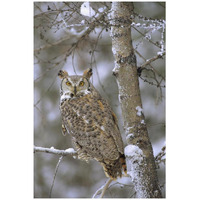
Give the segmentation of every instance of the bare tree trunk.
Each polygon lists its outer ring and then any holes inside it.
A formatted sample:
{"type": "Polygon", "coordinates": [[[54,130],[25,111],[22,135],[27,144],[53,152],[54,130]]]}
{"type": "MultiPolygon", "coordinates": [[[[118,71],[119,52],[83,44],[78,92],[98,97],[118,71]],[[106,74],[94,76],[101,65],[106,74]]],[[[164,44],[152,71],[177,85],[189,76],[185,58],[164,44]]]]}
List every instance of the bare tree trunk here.
{"type": "Polygon", "coordinates": [[[111,27],[112,49],[114,55],[115,61],[115,66],[113,73],[116,77],[119,90],[119,99],[122,111],[123,118],[124,122],[124,128],[126,131],[126,137],[128,145],[125,149],[127,160],[130,165],[130,173],[136,193],[136,198],[161,198],[161,192],[159,187],[157,175],[153,153],[152,146],[150,142],[144,116],[142,112],[142,105],[140,93],[139,85],[136,62],[136,57],[132,46],[131,31],[131,16],[133,16],[133,3],[113,2],[112,4],[111,23],[111,27]]]}

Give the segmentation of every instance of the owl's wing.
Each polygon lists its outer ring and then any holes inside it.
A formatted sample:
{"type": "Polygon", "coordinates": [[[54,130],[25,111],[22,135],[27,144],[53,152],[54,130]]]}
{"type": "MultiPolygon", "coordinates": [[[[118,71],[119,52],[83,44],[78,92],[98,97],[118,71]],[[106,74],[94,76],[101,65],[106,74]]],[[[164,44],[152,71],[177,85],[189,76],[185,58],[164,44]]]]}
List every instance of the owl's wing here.
{"type": "MultiPolygon", "coordinates": [[[[124,154],[124,147],[122,139],[118,125],[118,121],[116,116],[114,112],[112,110],[108,102],[99,95],[98,93],[96,101],[99,105],[96,109],[100,109],[102,114],[101,118],[103,126],[100,127],[102,135],[102,137],[106,139],[109,142],[105,145],[109,146],[107,148],[107,152],[108,152],[107,156],[111,158],[112,156],[109,156],[109,151],[112,152],[113,150],[117,152],[119,157],[119,152],[122,154],[124,154]],[[102,129],[103,127],[103,131],[102,129]],[[117,146],[117,150],[116,148],[117,146]]],[[[113,160],[115,156],[113,154],[113,158],[113,160]]]]}
{"type": "Polygon", "coordinates": [[[120,153],[124,154],[124,147],[120,132],[118,125],[118,121],[116,116],[114,112],[112,111],[111,110],[111,114],[113,118],[114,124],[114,129],[116,130],[116,134],[114,134],[112,135],[115,141],[119,151],[120,151],[120,153]]]}
{"type": "MultiPolygon", "coordinates": [[[[103,134],[102,130],[100,134],[96,134],[95,137],[89,136],[87,136],[87,134],[82,135],[80,138],[76,136],[77,137],[73,137],[73,141],[79,155],[79,158],[86,160],[88,160],[88,156],[89,157],[93,158],[100,162],[108,160],[116,160],[120,157],[118,149],[116,147],[115,142],[112,137],[109,136],[109,138],[104,132],[103,134]]],[[[98,132],[99,132],[99,130],[95,131],[98,132]]]]}
{"type": "Polygon", "coordinates": [[[118,121],[116,116],[115,114],[112,110],[110,106],[106,100],[105,101],[104,99],[102,100],[106,102],[104,103],[108,110],[108,112],[110,112],[111,117],[112,115],[113,124],[112,131],[110,131],[110,133],[115,142],[116,145],[118,150],[121,154],[124,154],[124,147],[122,139],[118,125],[118,121]]]}

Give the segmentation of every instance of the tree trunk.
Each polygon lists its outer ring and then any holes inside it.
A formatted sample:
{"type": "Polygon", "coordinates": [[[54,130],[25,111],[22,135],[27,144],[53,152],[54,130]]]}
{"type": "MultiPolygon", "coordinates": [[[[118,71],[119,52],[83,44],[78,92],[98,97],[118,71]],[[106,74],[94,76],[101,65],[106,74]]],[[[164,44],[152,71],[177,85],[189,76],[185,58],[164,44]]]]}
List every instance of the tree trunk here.
{"type": "Polygon", "coordinates": [[[130,171],[129,173],[132,179],[137,198],[161,198],[161,192],[159,187],[157,175],[153,153],[152,146],[150,142],[144,116],[142,112],[142,105],[140,93],[139,85],[136,62],[136,57],[132,46],[131,31],[131,16],[133,16],[133,3],[115,2],[112,3],[111,22],[111,27],[112,49],[115,60],[115,68],[113,69],[113,73],[116,78],[119,90],[119,99],[122,111],[123,118],[124,122],[124,128],[126,132],[126,137],[128,145],[125,149],[125,153],[127,158],[128,164],[130,164],[130,171]]]}

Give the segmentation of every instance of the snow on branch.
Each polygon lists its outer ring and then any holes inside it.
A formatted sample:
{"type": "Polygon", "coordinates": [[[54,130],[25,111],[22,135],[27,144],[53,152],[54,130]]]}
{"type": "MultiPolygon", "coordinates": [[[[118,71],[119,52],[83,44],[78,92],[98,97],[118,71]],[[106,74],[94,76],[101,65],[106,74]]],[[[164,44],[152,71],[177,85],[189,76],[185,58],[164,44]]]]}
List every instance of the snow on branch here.
{"type": "Polygon", "coordinates": [[[39,152],[43,152],[52,154],[66,156],[66,155],[77,156],[77,152],[72,148],[67,148],[69,149],[63,150],[55,149],[54,147],[48,148],[34,146],[34,153],[39,152]]]}

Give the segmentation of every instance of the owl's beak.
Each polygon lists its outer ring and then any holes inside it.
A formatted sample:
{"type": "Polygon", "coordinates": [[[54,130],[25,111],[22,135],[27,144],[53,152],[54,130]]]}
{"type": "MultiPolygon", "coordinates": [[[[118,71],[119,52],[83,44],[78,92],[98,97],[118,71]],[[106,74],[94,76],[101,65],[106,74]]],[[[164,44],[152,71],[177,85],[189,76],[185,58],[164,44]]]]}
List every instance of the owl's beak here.
{"type": "Polygon", "coordinates": [[[74,94],[76,97],[77,90],[76,86],[74,86],[74,94]]]}

